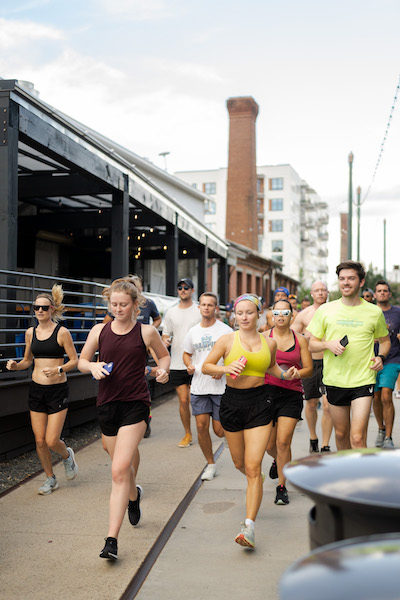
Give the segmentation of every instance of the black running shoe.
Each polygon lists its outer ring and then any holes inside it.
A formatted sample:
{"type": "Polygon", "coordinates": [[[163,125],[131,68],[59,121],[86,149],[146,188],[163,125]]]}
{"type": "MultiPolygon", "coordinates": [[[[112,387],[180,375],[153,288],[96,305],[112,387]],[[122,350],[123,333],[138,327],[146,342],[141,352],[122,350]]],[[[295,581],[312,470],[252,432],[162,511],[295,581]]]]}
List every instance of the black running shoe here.
{"type": "Polygon", "coordinates": [[[105,545],[99,556],[102,558],[110,559],[113,560],[117,560],[118,556],[117,555],[117,539],[112,537],[109,537],[105,538],[105,545]]]}
{"type": "Polygon", "coordinates": [[[319,453],[319,448],[318,439],[310,439],[310,445],[309,452],[312,453],[319,453]]]}
{"type": "Polygon", "coordinates": [[[325,446],[321,447],[321,453],[324,452],[331,452],[330,446],[328,445],[329,446],[325,446]]]}
{"type": "Polygon", "coordinates": [[[128,514],[129,520],[132,526],[137,526],[141,519],[142,514],[140,506],[140,502],[143,492],[141,485],[137,485],[137,499],[134,501],[129,500],[128,509],[128,514]]]}
{"type": "Polygon", "coordinates": [[[278,485],[276,489],[276,497],[274,503],[278,505],[285,505],[289,504],[288,492],[287,491],[286,487],[283,485],[278,485]]]}
{"type": "Polygon", "coordinates": [[[275,479],[278,478],[278,474],[276,461],[275,459],[272,463],[271,468],[270,466],[269,476],[271,479],[275,479]]]}

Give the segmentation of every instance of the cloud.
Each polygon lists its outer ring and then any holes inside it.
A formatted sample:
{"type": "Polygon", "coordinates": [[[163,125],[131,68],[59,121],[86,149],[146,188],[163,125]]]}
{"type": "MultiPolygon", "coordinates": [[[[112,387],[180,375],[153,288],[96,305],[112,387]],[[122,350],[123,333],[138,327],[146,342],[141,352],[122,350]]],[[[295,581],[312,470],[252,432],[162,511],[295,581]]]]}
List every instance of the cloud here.
{"type": "Polygon", "coordinates": [[[225,83],[226,79],[217,72],[213,66],[186,62],[176,62],[162,58],[158,59],[149,59],[146,63],[151,68],[158,71],[161,71],[180,77],[196,79],[204,81],[221,83],[225,83]]]}
{"type": "Polygon", "coordinates": [[[115,17],[133,20],[133,21],[159,19],[173,16],[175,13],[173,6],[174,2],[163,0],[101,0],[97,2],[106,12],[115,17]]]}
{"type": "Polygon", "coordinates": [[[55,41],[64,39],[65,37],[62,31],[56,28],[27,21],[7,20],[0,18],[0,49],[7,50],[14,48],[19,48],[24,45],[41,40],[51,40],[55,41]]]}

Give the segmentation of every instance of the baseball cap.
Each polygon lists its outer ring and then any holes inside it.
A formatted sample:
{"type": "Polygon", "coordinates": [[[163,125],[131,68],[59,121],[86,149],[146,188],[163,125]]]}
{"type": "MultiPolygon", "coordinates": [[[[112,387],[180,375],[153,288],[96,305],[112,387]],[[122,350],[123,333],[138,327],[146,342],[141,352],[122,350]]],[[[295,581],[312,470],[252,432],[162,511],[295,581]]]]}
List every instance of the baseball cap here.
{"type": "Polygon", "coordinates": [[[187,278],[180,279],[177,285],[181,285],[179,284],[183,283],[193,289],[194,289],[194,285],[191,279],[187,278]]]}
{"type": "Polygon", "coordinates": [[[282,292],[285,293],[288,297],[289,295],[289,291],[286,287],[282,286],[276,289],[274,293],[274,297],[278,292],[282,292]]]}
{"type": "Polygon", "coordinates": [[[227,305],[226,303],[225,310],[228,311],[232,311],[233,307],[232,303],[228,303],[227,305]]]}

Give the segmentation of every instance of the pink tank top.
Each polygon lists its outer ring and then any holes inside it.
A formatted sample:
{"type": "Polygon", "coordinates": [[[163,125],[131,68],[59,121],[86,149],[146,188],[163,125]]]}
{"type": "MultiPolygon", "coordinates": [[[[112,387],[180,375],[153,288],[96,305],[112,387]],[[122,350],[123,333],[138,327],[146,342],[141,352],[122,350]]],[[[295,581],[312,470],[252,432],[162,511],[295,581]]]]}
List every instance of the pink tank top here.
{"type": "Polygon", "coordinates": [[[116,401],[139,401],[149,405],[151,404],[147,383],[145,379],[145,369],[147,354],[141,331],[142,324],[137,322],[131,331],[124,335],[116,335],[111,328],[112,322],[108,322],[103,328],[99,337],[99,360],[108,363],[113,361],[113,368],[110,375],[99,381],[99,387],[97,399],[97,406],[116,401]]]}
{"type": "MultiPolygon", "coordinates": [[[[302,368],[301,362],[300,347],[296,334],[291,329],[294,339],[294,347],[287,351],[281,351],[277,348],[276,358],[276,362],[283,370],[287,370],[290,366],[295,366],[298,370],[302,368]]],[[[289,381],[281,380],[266,373],[265,378],[265,384],[273,385],[287,389],[297,391],[303,393],[303,388],[301,380],[297,379],[289,381]]],[[[272,331],[272,328],[269,337],[273,338],[272,331]]]]}

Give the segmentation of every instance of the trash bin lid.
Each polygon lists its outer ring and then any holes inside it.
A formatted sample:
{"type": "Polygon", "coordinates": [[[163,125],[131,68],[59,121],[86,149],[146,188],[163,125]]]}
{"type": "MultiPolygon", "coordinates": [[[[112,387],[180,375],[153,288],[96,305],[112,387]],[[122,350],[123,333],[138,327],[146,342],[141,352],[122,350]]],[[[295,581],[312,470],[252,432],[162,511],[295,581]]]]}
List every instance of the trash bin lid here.
{"type": "Polygon", "coordinates": [[[297,561],[286,570],[281,579],[279,587],[279,600],[308,600],[319,598],[326,600],[341,600],[350,598],[354,600],[399,600],[400,533],[398,534],[386,534],[369,536],[347,540],[324,546],[297,561]]]}
{"type": "Polygon", "coordinates": [[[372,507],[385,507],[400,510],[400,449],[393,450],[374,448],[340,451],[335,453],[315,454],[293,461],[284,467],[284,474],[292,484],[315,500],[331,498],[335,500],[335,504],[354,502],[372,507]]]}

